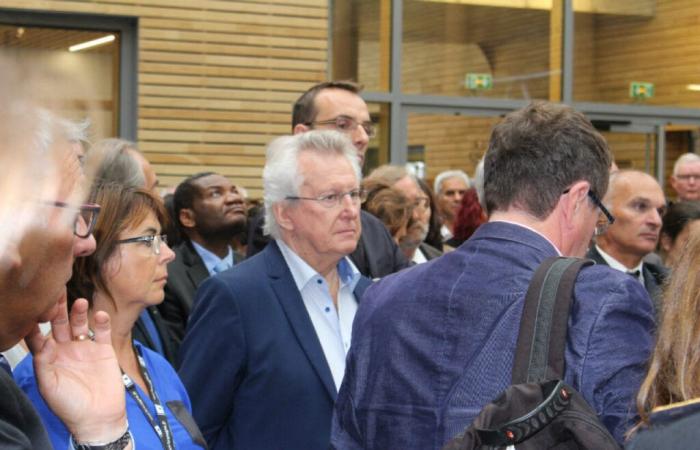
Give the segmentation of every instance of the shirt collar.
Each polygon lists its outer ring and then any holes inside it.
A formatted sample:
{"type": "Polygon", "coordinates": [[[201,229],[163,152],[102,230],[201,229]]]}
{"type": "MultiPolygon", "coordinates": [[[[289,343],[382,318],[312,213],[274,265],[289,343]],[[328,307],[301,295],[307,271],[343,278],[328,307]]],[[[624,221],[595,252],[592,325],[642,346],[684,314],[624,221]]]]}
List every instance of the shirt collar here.
{"type": "MultiPolygon", "coordinates": [[[[291,273],[297,287],[299,291],[303,290],[306,285],[316,277],[323,277],[300,257],[288,246],[279,238],[276,242],[291,273]]],[[[352,292],[360,279],[361,274],[348,257],[343,257],[338,261],[337,268],[341,286],[348,286],[352,292]]]]}
{"type": "Polygon", "coordinates": [[[193,241],[191,241],[194,248],[197,253],[201,258],[210,275],[214,275],[214,268],[222,261],[228,264],[229,268],[233,266],[234,261],[232,248],[229,245],[227,255],[223,258],[219,258],[216,254],[208,250],[199,244],[193,241]]]}
{"type": "Polygon", "coordinates": [[[642,275],[643,259],[639,264],[633,268],[628,268],[603,250],[602,250],[600,246],[596,244],[595,246],[597,250],[601,256],[610,267],[623,272],[633,272],[638,271],[642,275]]]}

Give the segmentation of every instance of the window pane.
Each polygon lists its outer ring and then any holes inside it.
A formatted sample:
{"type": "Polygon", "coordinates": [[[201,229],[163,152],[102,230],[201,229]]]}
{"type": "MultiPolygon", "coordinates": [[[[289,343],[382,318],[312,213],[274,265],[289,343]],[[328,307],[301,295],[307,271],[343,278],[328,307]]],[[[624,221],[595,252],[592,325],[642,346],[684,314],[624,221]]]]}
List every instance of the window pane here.
{"type": "Polygon", "coordinates": [[[332,38],[331,67],[332,79],[347,79],[354,80],[362,84],[367,91],[389,91],[390,64],[391,0],[331,0],[332,20],[332,38]]]}
{"type": "MultiPolygon", "coordinates": [[[[560,25],[553,27],[556,35],[550,36],[550,24],[559,14],[552,14],[552,1],[531,2],[518,0],[504,1],[472,0],[406,0],[404,4],[402,59],[402,92],[414,94],[433,94],[459,96],[473,96],[512,99],[541,99],[558,98],[560,82],[560,25]],[[550,49],[551,38],[557,44],[550,49]]],[[[559,2],[555,2],[560,12],[559,2]]]]}
{"type": "Polygon", "coordinates": [[[697,25],[697,2],[664,0],[640,0],[633,2],[574,0],[575,18],[574,85],[574,100],[623,104],[641,104],[696,107],[700,107],[700,92],[691,89],[699,89],[700,75],[697,69],[700,64],[700,29],[697,25]],[[653,83],[653,97],[636,99],[631,96],[630,89],[633,82],[653,83]]]}
{"type": "MultiPolygon", "coordinates": [[[[119,37],[118,32],[89,31],[55,28],[46,28],[4,24],[0,24],[0,49],[19,53],[22,59],[33,66],[46,68],[72,83],[57,83],[64,89],[69,86],[76,86],[74,91],[51,91],[51,97],[60,101],[56,108],[62,116],[82,121],[89,116],[91,123],[90,132],[93,139],[115,136],[117,132],[118,105],[119,37]],[[103,38],[110,35],[114,36],[114,40],[82,50],[70,51],[69,47],[103,38]]],[[[48,91],[52,86],[44,86],[48,91]]]]}
{"type": "Polygon", "coordinates": [[[365,159],[364,173],[367,174],[380,165],[389,163],[389,113],[390,109],[388,104],[372,103],[367,103],[371,118],[376,127],[376,136],[370,140],[365,159]]]}
{"type": "Polygon", "coordinates": [[[431,186],[436,175],[445,170],[458,169],[465,171],[471,178],[479,161],[487,150],[492,127],[500,121],[500,117],[458,116],[443,114],[430,114],[408,113],[408,160],[412,162],[423,162],[425,166],[425,177],[431,186]]]}

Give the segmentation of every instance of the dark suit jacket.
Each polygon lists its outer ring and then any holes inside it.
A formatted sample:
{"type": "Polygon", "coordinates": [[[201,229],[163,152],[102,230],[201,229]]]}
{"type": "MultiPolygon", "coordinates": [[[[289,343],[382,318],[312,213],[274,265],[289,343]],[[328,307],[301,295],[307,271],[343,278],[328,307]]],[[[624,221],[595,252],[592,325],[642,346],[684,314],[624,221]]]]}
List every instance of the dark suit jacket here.
{"type": "Polygon", "coordinates": [[[438,257],[444,253],[436,248],[424,242],[419,245],[418,250],[422,252],[426,259],[429,261],[438,257]]]}
{"type": "Polygon", "coordinates": [[[0,368],[0,448],[16,450],[51,449],[52,445],[39,416],[27,396],[21,391],[12,378],[6,371],[0,368]]]}
{"type": "MultiPolygon", "coordinates": [[[[662,300],[663,290],[663,285],[669,273],[667,268],[655,264],[649,263],[645,261],[642,266],[642,270],[644,279],[644,286],[653,301],[656,313],[657,319],[659,318],[660,309],[662,300]]],[[[593,244],[589,250],[586,256],[597,263],[595,264],[608,265],[593,244]]]]}
{"type": "MultiPolygon", "coordinates": [[[[199,288],[180,353],[180,375],[189,393],[193,408],[193,414],[211,449],[300,450],[328,450],[332,409],[337,394],[335,386],[319,340],[292,276],[276,243],[272,241],[262,252],[237,265],[232,269],[207,279],[199,288]]],[[[362,277],[355,290],[355,295],[358,300],[371,281],[362,277]]]]}
{"type": "MultiPolygon", "coordinates": [[[[159,311],[171,330],[178,346],[184,337],[187,321],[191,311],[197,288],[210,275],[203,261],[189,240],[185,240],[173,248],[176,256],[175,260],[168,264],[168,281],[165,287],[165,299],[158,307],[159,311]]],[[[242,260],[243,256],[234,252],[234,264],[242,260]]]]}
{"type": "Polygon", "coordinates": [[[139,317],[132,330],[132,338],[152,350],[162,355],[173,367],[177,362],[177,353],[179,346],[179,340],[176,340],[171,330],[160,314],[156,306],[151,306],[147,308],[148,313],[153,321],[161,341],[163,349],[162,354],[157,348],[144,322],[139,317]]]}
{"type": "MultiPolygon", "coordinates": [[[[362,230],[359,242],[354,252],[349,256],[361,274],[372,279],[380,278],[407,267],[411,264],[405,257],[382,222],[368,212],[361,210],[361,222],[362,230]]],[[[261,213],[249,221],[249,230],[247,246],[247,258],[261,251],[269,241],[268,237],[263,235],[262,230],[265,216],[261,213]]]]}

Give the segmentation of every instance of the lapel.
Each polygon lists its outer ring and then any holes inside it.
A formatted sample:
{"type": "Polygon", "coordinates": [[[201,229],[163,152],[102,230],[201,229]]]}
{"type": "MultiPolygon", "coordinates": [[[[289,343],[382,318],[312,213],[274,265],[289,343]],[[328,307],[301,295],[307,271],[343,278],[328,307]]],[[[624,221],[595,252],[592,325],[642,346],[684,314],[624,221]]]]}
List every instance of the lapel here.
{"type": "Polygon", "coordinates": [[[596,245],[592,245],[589,251],[586,256],[588,258],[593,260],[596,264],[604,265],[608,266],[606,262],[602,257],[595,246],[596,245]]]}
{"type": "Polygon", "coordinates": [[[336,400],[337,392],[333,379],[319,340],[295,283],[276,242],[272,241],[267,245],[263,251],[266,260],[268,273],[271,282],[271,286],[301,347],[305,353],[311,365],[315,370],[332,401],[336,400]]]}
{"type": "Polygon", "coordinates": [[[648,263],[644,263],[642,267],[644,278],[644,286],[652,300],[658,318],[660,310],[663,292],[661,286],[656,277],[657,275],[651,271],[648,263]]]}
{"type": "Polygon", "coordinates": [[[202,281],[209,277],[210,275],[204,263],[190,242],[186,242],[182,249],[183,263],[187,266],[186,271],[188,277],[195,291],[202,281]]]}
{"type": "Polygon", "coordinates": [[[372,283],[370,279],[364,276],[360,276],[357,284],[353,292],[357,302],[360,303],[363,295],[365,291],[372,283]]]}

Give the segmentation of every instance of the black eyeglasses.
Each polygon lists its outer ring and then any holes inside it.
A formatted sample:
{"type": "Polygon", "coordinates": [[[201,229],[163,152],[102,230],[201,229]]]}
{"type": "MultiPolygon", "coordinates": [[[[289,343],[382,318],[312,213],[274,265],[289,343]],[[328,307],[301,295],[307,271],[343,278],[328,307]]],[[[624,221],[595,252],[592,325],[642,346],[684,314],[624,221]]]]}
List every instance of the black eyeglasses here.
{"type": "Polygon", "coordinates": [[[324,194],[318,197],[311,197],[289,196],[285,197],[286,200],[309,200],[318,202],[323,206],[330,209],[336,206],[342,205],[342,202],[345,196],[349,196],[353,204],[357,205],[366,200],[366,192],[362,189],[354,189],[346,192],[324,194]]]}
{"type": "Polygon", "coordinates": [[[596,206],[597,206],[606,218],[608,222],[600,221],[596,224],[595,235],[598,236],[604,234],[607,228],[615,222],[615,218],[610,212],[602,203],[598,197],[589,189],[588,196],[594,204],[596,206]]]}
{"type": "MultiPolygon", "coordinates": [[[[615,222],[615,218],[610,212],[602,203],[596,194],[595,194],[589,189],[587,194],[589,198],[592,202],[603,214],[607,220],[606,222],[600,221],[596,222],[595,235],[597,236],[602,235],[607,229],[611,225],[615,222]]],[[[571,189],[567,189],[561,193],[564,194],[568,193],[571,189]]]]}
{"type": "Polygon", "coordinates": [[[350,133],[355,131],[359,125],[362,127],[369,138],[373,138],[376,133],[375,125],[370,121],[361,123],[350,117],[342,115],[333,119],[320,121],[308,122],[304,125],[310,126],[315,125],[333,125],[338,130],[345,133],[350,133]]]}
{"type": "Polygon", "coordinates": [[[158,256],[161,252],[161,244],[167,244],[167,237],[164,233],[163,235],[149,235],[141,236],[120,240],[115,243],[119,244],[138,243],[143,243],[147,245],[152,251],[154,255],[158,256]]]}
{"type": "Polygon", "coordinates": [[[73,231],[74,235],[80,238],[87,238],[92,234],[97,218],[101,208],[100,205],[94,204],[84,204],[80,206],[71,205],[64,202],[57,201],[53,202],[49,202],[50,205],[71,210],[75,210],[76,216],[73,226],[73,231]]]}

